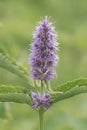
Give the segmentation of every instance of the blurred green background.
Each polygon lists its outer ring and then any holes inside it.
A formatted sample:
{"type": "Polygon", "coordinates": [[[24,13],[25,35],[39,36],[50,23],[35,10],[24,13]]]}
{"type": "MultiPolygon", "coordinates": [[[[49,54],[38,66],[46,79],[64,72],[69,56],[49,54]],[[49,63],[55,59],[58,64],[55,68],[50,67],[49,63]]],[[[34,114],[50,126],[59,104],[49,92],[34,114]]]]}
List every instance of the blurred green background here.
{"type": "MultiPolygon", "coordinates": [[[[21,64],[29,69],[30,68],[28,62],[29,55],[30,51],[29,45],[32,41],[32,35],[38,22],[45,16],[51,16],[51,19],[54,23],[56,27],[56,31],[57,31],[59,35],[58,40],[60,44],[59,46],[60,50],[59,50],[58,54],[60,58],[58,66],[56,67],[57,73],[57,77],[51,82],[53,87],[70,80],[81,77],[87,77],[87,0],[0,0],[0,47],[5,49],[7,53],[17,61],[17,63],[21,64]]],[[[58,103],[53,106],[50,110],[45,113],[45,130],[87,130],[87,94],[82,94],[72,98],[58,103]]],[[[10,103],[11,104],[6,103],[4,104],[0,103],[0,130],[38,130],[38,114],[27,105],[18,104],[10,103]]],[[[0,84],[5,84],[22,85],[23,81],[16,76],[5,70],[0,68],[0,84]]]]}

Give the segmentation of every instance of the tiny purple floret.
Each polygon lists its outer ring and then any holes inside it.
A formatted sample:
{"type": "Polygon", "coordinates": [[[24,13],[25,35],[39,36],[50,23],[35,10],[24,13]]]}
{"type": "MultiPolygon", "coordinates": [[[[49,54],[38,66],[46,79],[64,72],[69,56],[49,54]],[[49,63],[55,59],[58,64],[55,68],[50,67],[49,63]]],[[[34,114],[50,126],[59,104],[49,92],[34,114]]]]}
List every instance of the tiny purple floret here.
{"type": "Polygon", "coordinates": [[[57,42],[57,34],[55,33],[55,29],[52,24],[53,23],[49,22],[48,18],[46,16],[45,19],[41,22],[40,23],[38,27],[37,26],[36,31],[33,35],[34,42],[33,40],[32,44],[32,48],[31,46],[32,52],[30,59],[30,65],[32,66],[31,75],[32,76],[34,80],[49,80],[53,78],[53,75],[55,75],[55,72],[54,67],[57,65],[58,57],[55,53],[58,49],[57,48],[58,43],[57,42]]]}
{"type": "Polygon", "coordinates": [[[46,110],[51,107],[52,103],[52,99],[50,94],[48,93],[46,93],[42,95],[39,93],[32,92],[31,97],[32,97],[33,105],[32,103],[33,108],[37,110],[41,107],[45,108],[46,110]]]}

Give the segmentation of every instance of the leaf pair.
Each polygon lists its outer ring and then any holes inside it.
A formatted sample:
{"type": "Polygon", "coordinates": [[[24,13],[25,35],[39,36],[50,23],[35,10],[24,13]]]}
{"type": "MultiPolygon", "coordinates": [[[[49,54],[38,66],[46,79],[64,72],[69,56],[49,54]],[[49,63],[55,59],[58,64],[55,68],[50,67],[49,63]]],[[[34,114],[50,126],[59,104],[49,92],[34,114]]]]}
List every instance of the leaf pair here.
{"type": "Polygon", "coordinates": [[[54,94],[52,95],[54,100],[53,102],[55,103],[62,100],[67,99],[74,96],[79,94],[82,93],[87,93],[87,78],[82,78],[72,81],[70,81],[66,83],[61,85],[58,87],[54,88],[54,91],[58,92],[59,91],[64,92],[61,94],[57,93],[59,94],[54,94]]]}
{"type": "MultiPolygon", "coordinates": [[[[15,74],[21,78],[25,81],[25,87],[13,86],[0,86],[0,101],[3,102],[11,102],[24,103],[32,105],[31,104],[31,97],[29,96],[31,92],[32,88],[30,84],[29,83],[28,73],[25,68],[19,65],[11,58],[7,55],[3,49],[0,49],[0,67],[1,67],[9,71],[14,74],[15,74]]],[[[87,78],[82,78],[72,81],[66,83],[59,86],[55,88],[54,89],[55,93],[53,94],[52,95],[53,99],[53,103],[55,103],[62,100],[66,99],[81,93],[86,93],[87,91],[87,78]],[[59,93],[60,91],[64,93],[59,93]]]]}
{"type": "Polygon", "coordinates": [[[0,101],[3,102],[12,102],[23,103],[30,104],[31,103],[30,98],[29,96],[30,92],[31,85],[29,83],[28,74],[27,70],[23,67],[17,64],[13,59],[8,56],[4,50],[0,48],[0,67],[5,69],[10,72],[16,75],[22,79],[22,81],[23,79],[25,83],[25,87],[13,86],[0,85],[0,101]]]}

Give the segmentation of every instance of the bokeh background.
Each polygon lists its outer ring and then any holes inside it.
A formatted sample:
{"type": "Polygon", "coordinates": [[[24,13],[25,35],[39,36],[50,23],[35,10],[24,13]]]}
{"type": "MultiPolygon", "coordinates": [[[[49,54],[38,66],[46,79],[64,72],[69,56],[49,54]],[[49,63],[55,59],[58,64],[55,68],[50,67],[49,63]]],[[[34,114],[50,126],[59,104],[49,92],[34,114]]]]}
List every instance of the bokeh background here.
{"type": "MultiPolygon", "coordinates": [[[[58,66],[56,68],[57,72],[57,76],[51,81],[53,87],[58,85],[64,82],[75,79],[81,77],[87,77],[87,0],[0,0],[0,47],[6,50],[6,52],[20,64],[21,64],[29,70],[30,68],[28,63],[28,59],[30,51],[29,45],[32,41],[32,35],[38,22],[45,16],[51,16],[51,21],[53,21],[55,26],[56,26],[56,30],[59,36],[58,40],[60,44],[59,46],[60,50],[59,50],[58,54],[60,58],[58,66]]],[[[72,98],[58,103],[53,106],[50,110],[45,113],[45,130],[87,130],[87,94],[82,94],[72,98]]],[[[0,103],[0,130],[38,130],[38,114],[27,105],[16,104],[12,103],[8,104],[9,103],[0,103]]],[[[5,70],[0,68],[0,84],[5,84],[22,85],[21,79],[16,76],[5,70]]]]}

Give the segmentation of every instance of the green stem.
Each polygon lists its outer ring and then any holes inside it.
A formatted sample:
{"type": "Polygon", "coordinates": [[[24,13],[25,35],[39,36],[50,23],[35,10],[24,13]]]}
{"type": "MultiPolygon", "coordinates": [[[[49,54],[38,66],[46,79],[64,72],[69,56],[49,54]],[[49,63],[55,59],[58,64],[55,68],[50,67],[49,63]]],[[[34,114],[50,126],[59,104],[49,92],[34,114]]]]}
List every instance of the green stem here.
{"type": "Polygon", "coordinates": [[[41,82],[41,95],[43,95],[44,89],[44,85],[42,80],[41,82]]]}
{"type": "Polygon", "coordinates": [[[40,130],[44,130],[43,125],[43,119],[44,113],[43,109],[40,109],[39,114],[40,127],[40,130]]]}

